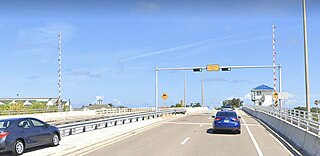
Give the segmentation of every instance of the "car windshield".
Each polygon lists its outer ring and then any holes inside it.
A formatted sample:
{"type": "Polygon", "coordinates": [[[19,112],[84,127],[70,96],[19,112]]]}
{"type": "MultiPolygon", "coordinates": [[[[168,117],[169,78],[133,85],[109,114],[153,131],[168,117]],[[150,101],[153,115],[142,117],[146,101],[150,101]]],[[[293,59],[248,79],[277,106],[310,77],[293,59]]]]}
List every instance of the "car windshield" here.
{"type": "Polygon", "coordinates": [[[216,116],[220,116],[229,117],[236,117],[237,116],[235,112],[218,112],[216,116]]]}
{"type": "Polygon", "coordinates": [[[12,122],[9,120],[0,120],[0,129],[6,129],[10,126],[12,122]]]}

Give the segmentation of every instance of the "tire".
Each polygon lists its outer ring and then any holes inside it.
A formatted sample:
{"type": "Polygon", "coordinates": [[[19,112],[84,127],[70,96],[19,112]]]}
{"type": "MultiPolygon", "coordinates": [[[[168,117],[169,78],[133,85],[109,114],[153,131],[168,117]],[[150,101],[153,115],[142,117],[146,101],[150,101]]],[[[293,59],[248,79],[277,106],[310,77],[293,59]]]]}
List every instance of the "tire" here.
{"type": "Polygon", "coordinates": [[[54,133],[51,138],[51,144],[49,145],[54,146],[58,146],[59,144],[60,139],[58,134],[56,133],[54,133]]]}
{"type": "Polygon", "coordinates": [[[241,130],[239,130],[238,129],[237,134],[241,134],[241,130]]]}
{"type": "Polygon", "coordinates": [[[19,139],[15,141],[14,146],[12,151],[13,155],[22,155],[25,149],[25,147],[24,142],[20,139],[19,139]]]}

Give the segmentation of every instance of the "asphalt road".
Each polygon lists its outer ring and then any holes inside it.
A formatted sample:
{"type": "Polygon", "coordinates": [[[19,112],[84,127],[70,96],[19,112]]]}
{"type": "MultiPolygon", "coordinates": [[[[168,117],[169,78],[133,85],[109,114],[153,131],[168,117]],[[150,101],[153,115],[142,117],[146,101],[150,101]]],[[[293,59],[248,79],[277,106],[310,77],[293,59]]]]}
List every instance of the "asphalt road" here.
{"type": "Polygon", "coordinates": [[[89,151],[84,155],[93,156],[106,156],[104,155],[120,156],[200,156],[212,155],[221,156],[235,155],[242,156],[254,156],[258,155],[273,156],[280,155],[282,156],[293,155],[262,126],[256,121],[240,110],[238,112],[242,117],[241,124],[242,122],[241,134],[235,134],[228,132],[216,133],[212,134],[211,123],[214,120],[210,117],[216,113],[210,111],[188,116],[174,120],[166,122],[160,125],[123,139],[120,139],[89,151]]]}

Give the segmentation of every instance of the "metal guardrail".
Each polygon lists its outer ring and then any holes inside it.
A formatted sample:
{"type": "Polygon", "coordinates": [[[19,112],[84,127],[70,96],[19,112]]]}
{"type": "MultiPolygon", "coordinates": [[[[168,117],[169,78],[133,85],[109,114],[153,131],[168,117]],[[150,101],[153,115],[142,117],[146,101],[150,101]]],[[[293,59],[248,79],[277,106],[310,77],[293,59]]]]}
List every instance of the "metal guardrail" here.
{"type": "Polygon", "coordinates": [[[313,133],[313,134],[318,135],[319,138],[320,136],[320,120],[319,122],[320,117],[320,113],[316,113],[310,112],[294,109],[280,108],[274,107],[268,106],[270,107],[260,106],[243,106],[256,111],[258,111],[263,112],[278,118],[286,122],[297,126],[303,129],[307,132],[313,133]]]}
{"type": "Polygon", "coordinates": [[[77,123],[66,125],[56,126],[60,129],[61,136],[67,136],[85,132],[103,128],[105,128],[120,125],[128,123],[136,122],[140,120],[143,120],[152,118],[156,118],[162,116],[166,114],[172,114],[185,113],[186,111],[187,110],[180,109],[178,110],[171,110],[156,112],[151,112],[129,115],[120,116],[103,119],[92,121],[77,123]]]}
{"type": "Polygon", "coordinates": [[[32,109],[28,110],[0,110],[0,116],[4,116],[17,115],[34,114],[41,113],[49,113],[58,112],[58,109],[32,109]]]}

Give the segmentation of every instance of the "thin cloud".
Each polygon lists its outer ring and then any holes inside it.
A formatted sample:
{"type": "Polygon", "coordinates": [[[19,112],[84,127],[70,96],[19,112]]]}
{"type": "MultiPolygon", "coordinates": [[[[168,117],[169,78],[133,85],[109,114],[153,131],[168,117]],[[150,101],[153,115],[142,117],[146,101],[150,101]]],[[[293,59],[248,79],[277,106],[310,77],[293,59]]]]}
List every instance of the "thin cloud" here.
{"type": "Polygon", "coordinates": [[[133,6],[133,10],[134,12],[143,13],[147,13],[158,12],[156,11],[160,10],[160,8],[159,4],[155,3],[156,2],[146,1],[139,1],[133,6]]]}
{"type": "Polygon", "coordinates": [[[71,74],[77,76],[83,76],[93,78],[101,78],[102,76],[102,74],[100,73],[93,73],[87,70],[83,69],[75,69],[71,71],[71,74]]]}
{"type": "Polygon", "coordinates": [[[197,42],[188,44],[186,44],[178,46],[165,49],[155,51],[138,55],[130,57],[129,57],[125,59],[120,60],[119,63],[124,63],[138,59],[144,58],[146,57],[150,57],[156,55],[158,55],[166,53],[174,52],[178,50],[182,50],[190,48],[193,48],[205,43],[215,41],[219,41],[232,38],[240,35],[229,35],[231,36],[227,36],[219,38],[210,39],[197,42]]]}
{"type": "Polygon", "coordinates": [[[215,78],[207,78],[203,79],[204,81],[209,82],[224,82],[228,81],[228,80],[224,78],[217,77],[215,78]]]}
{"type": "Polygon", "coordinates": [[[28,76],[27,79],[32,80],[39,79],[41,77],[39,76],[34,75],[32,76],[28,76]]]}

